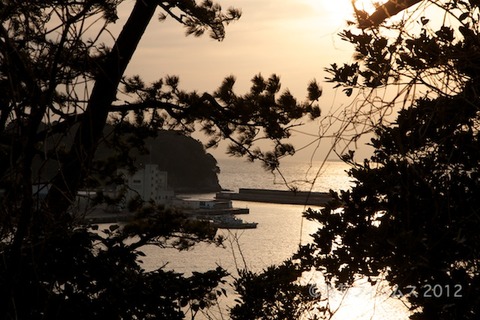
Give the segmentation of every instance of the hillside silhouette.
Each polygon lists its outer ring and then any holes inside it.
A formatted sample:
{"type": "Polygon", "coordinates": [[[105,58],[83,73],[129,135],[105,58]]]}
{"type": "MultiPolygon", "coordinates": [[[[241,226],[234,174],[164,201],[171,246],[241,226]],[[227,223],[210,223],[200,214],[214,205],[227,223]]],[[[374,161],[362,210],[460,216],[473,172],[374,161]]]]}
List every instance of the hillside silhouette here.
{"type": "MultiPolygon", "coordinates": [[[[168,185],[178,193],[191,193],[214,192],[221,190],[218,179],[219,168],[216,159],[210,154],[206,152],[202,143],[177,131],[159,130],[155,137],[148,136],[140,139],[136,131],[130,127],[129,131],[121,134],[120,143],[111,140],[113,125],[107,125],[104,131],[105,140],[99,146],[96,152],[94,161],[98,163],[97,168],[101,168],[103,173],[96,171],[91,174],[91,180],[101,185],[108,185],[112,183],[111,179],[115,174],[116,170],[122,168],[140,168],[145,164],[158,164],[160,170],[168,172],[168,185]],[[123,145],[120,149],[119,144],[123,145]]],[[[48,159],[45,163],[43,157],[37,156],[33,169],[34,175],[34,183],[41,184],[49,182],[59,169],[58,162],[55,157],[47,155],[48,159]]],[[[73,142],[73,137],[66,135],[52,135],[43,142],[47,146],[58,145],[60,150],[67,149],[73,142]]]]}
{"type": "Polygon", "coordinates": [[[206,153],[202,143],[192,138],[175,131],[160,131],[157,137],[153,138],[147,138],[145,144],[148,148],[150,154],[144,155],[137,155],[136,164],[154,163],[159,165],[160,170],[168,172],[168,184],[177,192],[193,193],[196,192],[215,192],[221,190],[217,175],[220,170],[214,157],[210,154],[206,153]]]}

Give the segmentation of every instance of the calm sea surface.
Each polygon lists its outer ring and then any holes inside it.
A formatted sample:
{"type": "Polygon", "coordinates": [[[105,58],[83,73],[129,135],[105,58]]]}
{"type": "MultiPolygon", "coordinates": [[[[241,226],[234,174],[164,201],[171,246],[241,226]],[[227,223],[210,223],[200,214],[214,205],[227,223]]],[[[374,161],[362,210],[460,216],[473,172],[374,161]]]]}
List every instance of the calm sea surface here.
{"type": "MultiPolygon", "coordinates": [[[[251,214],[238,216],[246,221],[259,223],[257,229],[241,230],[218,230],[227,238],[225,249],[213,245],[201,244],[186,252],[167,249],[146,248],[147,257],[144,261],[144,269],[153,269],[168,263],[167,267],[187,274],[193,271],[205,271],[220,265],[235,275],[236,268],[248,268],[254,271],[260,271],[270,265],[280,263],[297,250],[299,244],[311,241],[309,234],[313,233],[319,225],[302,218],[302,212],[307,208],[296,205],[287,205],[234,201],[233,207],[248,207],[251,214]]],[[[287,189],[284,180],[297,186],[302,190],[322,191],[346,189],[351,183],[345,171],[349,168],[345,163],[333,161],[326,162],[322,167],[318,164],[300,163],[282,163],[282,178],[279,174],[273,175],[264,171],[259,164],[235,159],[219,160],[221,172],[219,176],[221,187],[235,191],[242,188],[287,189]]],[[[332,319],[407,319],[406,309],[400,301],[388,297],[389,292],[363,284],[359,280],[359,285],[349,290],[344,300],[342,294],[331,292],[331,305],[340,307],[332,319]]],[[[321,280],[314,276],[305,279],[306,282],[317,285],[315,290],[323,291],[321,280]]],[[[214,194],[191,195],[195,198],[213,198],[214,194]]],[[[222,319],[220,312],[208,315],[214,319],[222,319]]],[[[222,302],[226,305],[234,305],[231,297],[222,302]]],[[[228,318],[226,312],[223,312],[223,318],[228,318]]],[[[229,306],[221,306],[226,311],[229,306]]]]}

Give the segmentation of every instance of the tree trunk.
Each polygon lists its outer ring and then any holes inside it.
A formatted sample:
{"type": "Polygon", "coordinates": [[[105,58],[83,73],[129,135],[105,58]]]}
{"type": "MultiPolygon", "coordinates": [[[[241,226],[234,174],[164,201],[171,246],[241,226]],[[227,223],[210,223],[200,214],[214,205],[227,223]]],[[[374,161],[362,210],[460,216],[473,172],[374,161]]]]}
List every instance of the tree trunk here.
{"type": "Polygon", "coordinates": [[[376,27],[386,20],[392,17],[400,12],[409,8],[420,2],[422,0],[391,0],[377,7],[375,11],[363,21],[360,20],[359,27],[364,29],[367,28],[376,27]]]}
{"type": "Polygon", "coordinates": [[[91,167],[93,157],[102,134],[108,115],[108,109],[116,98],[118,86],[128,64],[156,9],[156,1],[137,0],[135,5],[112,50],[107,56],[96,79],[84,116],[81,121],[73,145],[60,170],[53,180],[50,190],[45,203],[45,208],[52,219],[59,220],[66,218],[68,209],[75,199],[79,186],[91,167]]]}

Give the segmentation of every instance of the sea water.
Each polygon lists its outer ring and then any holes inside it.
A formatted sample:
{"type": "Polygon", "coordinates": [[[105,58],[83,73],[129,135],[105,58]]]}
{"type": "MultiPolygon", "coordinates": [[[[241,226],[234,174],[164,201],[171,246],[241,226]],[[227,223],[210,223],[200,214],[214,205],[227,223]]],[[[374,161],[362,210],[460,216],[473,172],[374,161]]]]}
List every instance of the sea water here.
{"type": "MultiPolygon", "coordinates": [[[[201,243],[190,250],[181,252],[171,249],[146,248],[143,268],[151,270],[167,264],[166,268],[187,274],[196,271],[200,272],[215,268],[219,265],[235,275],[237,269],[249,269],[257,273],[271,265],[280,263],[291,256],[297,249],[299,245],[312,241],[310,236],[318,227],[317,223],[303,219],[302,214],[307,208],[306,206],[234,201],[233,207],[250,208],[250,214],[238,216],[246,221],[259,223],[256,229],[236,230],[218,230],[226,239],[224,247],[201,243]]],[[[240,188],[256,188],[286,190],[288,185],[296,187],[300,190],[323,191],[348,189],[353,183],[346,173],[350,166],[340,161],[329,161],[325,163],[293,162],[282,164],[280,173],[269,173],[256,163],[251,163],[236,159],[219,160],[220,173],[219,178],[222,187],[234,191],[240,188]]],[[[361,279],[357,285],[346,293],[330,292],[332,307],[339,309],[331,319],[408,319],[408,313],[401,301],[390,297],[388,288],[372,288],[361,279]]],[[[233,306],[232,289],[227,288],[231,297],[223,301],[220,310],[210,312],[207,318],[216,319],[228,318],[228,307],[233,306]]],[[[326,287],[317,274],[302,280],[312,286],[312,294],[316,294],[326,287]]],[[[190,195],[196,198],[213,198],[214,194],[190,195]]]]}

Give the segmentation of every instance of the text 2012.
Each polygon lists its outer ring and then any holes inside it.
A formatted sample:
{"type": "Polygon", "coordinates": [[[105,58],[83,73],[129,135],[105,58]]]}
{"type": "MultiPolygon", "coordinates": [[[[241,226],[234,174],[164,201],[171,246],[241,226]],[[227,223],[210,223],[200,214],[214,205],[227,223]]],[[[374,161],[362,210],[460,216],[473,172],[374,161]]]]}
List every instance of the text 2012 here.
{"type": "Polygon", "coordinates": [[[445,285],[437,284],[427,284],[419,287],[412,285],[406,286],[401,289],[397,287],[393,292],[391,296],[399,298],[406,296],[411,296],[427,298],[462,298],[462,285],[458,284],[450,285],[452,284],[443,284],[445,285]]]}

